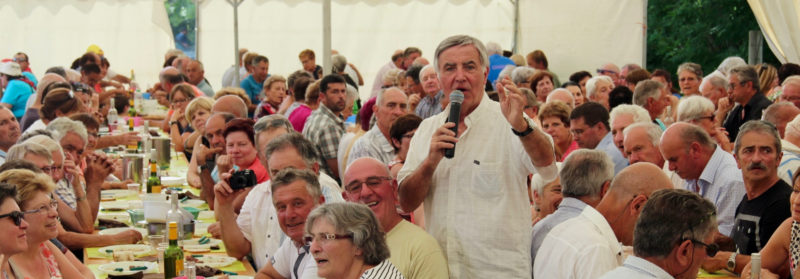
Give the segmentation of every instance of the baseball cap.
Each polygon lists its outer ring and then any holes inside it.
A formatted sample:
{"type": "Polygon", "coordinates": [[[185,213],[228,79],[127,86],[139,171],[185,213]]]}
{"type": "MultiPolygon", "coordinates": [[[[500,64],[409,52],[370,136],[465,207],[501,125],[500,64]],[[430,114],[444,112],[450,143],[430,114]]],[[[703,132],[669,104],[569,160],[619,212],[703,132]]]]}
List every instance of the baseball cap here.
{"type": "Polygon", "coordinates": [[[11,76],[21,76],[22,74],[19,64],[15,62],[2,62],[4,63],[0,63],[0,73],[5,74],[11,76]]]}

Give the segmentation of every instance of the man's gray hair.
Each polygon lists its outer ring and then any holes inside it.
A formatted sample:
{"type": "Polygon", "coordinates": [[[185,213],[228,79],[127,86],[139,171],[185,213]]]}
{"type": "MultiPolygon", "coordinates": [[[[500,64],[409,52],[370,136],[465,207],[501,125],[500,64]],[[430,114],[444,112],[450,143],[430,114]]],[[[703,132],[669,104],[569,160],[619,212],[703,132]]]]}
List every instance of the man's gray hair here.
{"type": "Polygon", "coordinates": [[[352,241],[353,245],[363,252],[362,256],[365,264],[370,265],[376,265],[390,257],[390,251],[385,240],[385,234],[382,229],[380,223],[372,211],[365,205],[357,203],[328,203],[315,208],[307,217],[305,225],[305,234],[312,235],[312,229],[317,220],[324,219],[328,221],[334,228],[336,234],[342,234],[352,236],[352,241]]]}
{"type": "Polygon", "coordinates": [[[664,189],[657,191],[650,195],[637,221],[634,229],[633,244],[634,254],[640,257],[650,257],[663,258],[669,255],[675,246],[686,240],[691,239],[701,241],[716,227],[716,210],[714,204],[695,193],[681,189],[664,189]]]}
{"type": "MultiPolygon", "coordinates": [[[[51,154],[56,152],[60,154],[63,159],[64,157],[63,150],[59,143],[52,138],[46,135],[38,135],[31,137],[27,138],[23,143],[29,142],[36,143],[42,146],[48,150],[51,154]]],[[[20,144],[22,143],[17,143],[20,144]]]]}
{"type": "Polygon", "coordinates": [[[690,62],[687,62],[685,63],[680,64],[676,72],[676,75],[678,75],[683,71],[688,71],[696,75],[699,80],[703,75],[702,67],[698,64],[690,62]]]}
{"type": "Polygon", "coordinates": [[[612,109],[609,115],[609,121],[610,125],[613,125],[615,119],[622,115],[631,115],[633,119],[633,123],[641,123],[643,122],[648,123],[652,121],[648,111],[642,107],[637,105],[624,104],[620,104],[612,109]]]}
{"type": "MultiPolygon", "coordinates": [[[[776,102],[770,105],[763,111],[762,116],[762,120],[766,121],[774,125],[778,125],[783,119],[780,117],[785,116],[784,109],[794,110],[794,104],[790,102],[786,101],[782,101],[780,102],[776,102]]],[[[790,122],[794,117],[790,118],[792,119],[788,119],[784,122],[790,122]]]]}
{"type": "Polygon", "coordinates": [[[561,180],[563,196],[577,198],[586,197],[598,199],[602,198],[601,193],[602,187],[604,183],[610,181],[614,175],[614,165],[609,156],[604,152],[600,150],[584,149],[579,149],[567,156],[559,173],[561,180]]]}
{"type": "Polygon", "coordinates": [[[314,145],[301,134],[299,133],[290,132],[286,134],[278,136],[269,142],[264,150],[264,158],[269,160],[274,152],[282,150],[291,147],[295,148],[302,158],[307,168],[311,169],[316,162],[318,162],[318,154],[314,145]]]}
{"type": "Polygon", "coordinates": [[[52,121],[48,124],[46,129],[54,132],[54,139],[58,142],[70,132],[77,134],[83,141],[85,147],[88,142],[88,134],[86,129],[83,123],[78,121],[72,120],[67,117],[58,117],[52,121]]]}
{"type": "Polygon", "coordinates": [[[436,70],[433,65],[429,64],[424,66],[423,66],[419,73],[418,78],[421,82],[422,81],[425,71],[429,70],[433,70],[435,74],[436,70]]]}
{"type": "Polygon", "coordinates": [[[677,111],[677,117],[678,121],[687,122],[699,119],[703,117],[707,117],[706,113],[710,111],[712,115],[715,110],[715,107],[712,101],[705,97],[701,96],[694,95],[692,96],[685,97],[680,100],[677,111]]]}
{"type": "Polygon", "coordinates": [[[734,154],[739,154],[741,146],[741,141],[744,134],[751,132],[756,132],[767,135],[772,136],[773,140],[773,144],[775,148],[774,152],[781,152],[782,146],[781,139],[776,128],[772,123],[762,120],[750,120],[741,126],[739,131],[736,137],[734,145],[734,154]]]}
{"type": "Polygon", "coordinates": [[[486,49],[484,45],[479,39],[466,35],[456,35],[447,38],[440,43],[437,47],[435,52],[434,65],[438,74],[440,69],[439,60],[441,54],[446,50],[453,47],[458,46],[465,46],[470,45],[474,46],[477,50],[479,54],[480,65],[483,71],[488,71],[489,64],[488,57],[486,49]]]}
{"type": "MultiPolygon", "coordinates": [[[[288,132],[293,132],[294,129],[290,121],[284,116],[280,114],[274,114],[265,116],[258,119],[258,120],[254,125],[254,142],[258,143],[259,135],[264,132],[269,132],[279,128],[284,128],[288,132]]],[[[265,147],[256,146],[257,150],[265,147]]]]}
{"type": "Polygon", "coordinates": [[[8,151],[7,156],[7,160],[12,160],[16,159],[20,160],[24,160],[27,154],[32,154],[46,158],[50,165],[52,162],[52,153],[44,146],[40,144],[33,142],[25,142],[12,146],[8,151]]]}
{"type": "Polygon", "coordinates": [[[314,204],[318,204],[319,199],[322,195],[321,187],[320,185],[318,176],[311,170],[303,170],[291,168],[288,168],[280,171],[271,178],[271,190],[274,195],[276,190],[289,185],[294,182],[299,180],[305,182],[305,187],[312,199],[314,204]]]}
{"type": "Polygon", "coordinates": [[[506,65],[500,72],[498,75],[497,81],[499,81],[503,79],[507,76],[510,78],[513,71],[513,70],[518,67],[514,65],[506,65]]]}
{"type": "Polygon", "coordinates": [[[376,101],[374,105],[379,107],[380,105],[381,107],[382,103],[385,93],[391,90],[397,90],[401,92],[403,92],[403,90],[397,87],[393,86],[391,87],[385,88],[379,91],[376,96],[376,101]]]}
{"type": "Polygon", "coordinates": [[[748,64],[742,58],[735,56],[731,56],[724,59],[717,68],[717,72],[718,71],[724,75],[725,77],[729,77],[729,71],[734,68],[740,66],[744,66],[748,64]]]}
{"type": "MultiPolygon", "coordinates": [[[[531,189],[532,191],[536,191],[540,196],[544,194],[544,186],[552,182],[553,181],[545,182],[542,177],[541,174],[537,173],[531,177],[531,189]]],[[[556,167],[560,170],[562,169],[563,165],[561,162],[557,162],[556,167]]]]}
{"type": "Polygon", "coordinates": [[[661,136],[663,131],[659,126],[651,122],[641,122],[637,123],[634,123],[626,127],[623,131],[624,137],[627,137],[630,132],[634,129],[640,128],[645,129],[645,132],[652,145],[658,148],[660,143],[661,136]]]}
{"type": "Polygon", "coordinates": [[[518,85],[523,82],[530,82],[530,80],[535,73],[536,70],[534,68],[526,66],[515,67],[511,74],[511,81],[518,85]]]}
{"type": "Polygon", "coordinates": [[[665,85],[660,82],[653,80],[643,80],[638,83],[635,87],[633,94],[633,104],[638,105],[644,107],[647,103],[648,99],[653,98],[656,102],[660,96],[665,85]]]}
{"type": "Polygon", "coordinates": [[[345,95],[346,106],[353,105],[355,101],[359,96],[358,89],[352,85],[347,83],[346,84],[346,97],[345,95]]]}
{"type": "Polygon", "coordinates": [[[753,88],[756,92],[760,92],[760,83],[758,74],[753,67],[747,65],[743,65],[745,66],[740,66],[733,68],[729,71],[729,78],[735,74],[739,79],[740,85],[746,82],[751,82],[753,88]]]}
{"type": "Polygon", "coordinates": [[[337,54],[332,56],[331,55],[331,60],[333,72],[335,73],[339,73],[344,71],[346,66],[347,66],[347,61],[346,57],[342,55],[337,54]]]}
{"type": "Polygon", "coordinates": [[[613,81],[609,76],[602,75],[598,75],[593,77],[588,80],[585,86],[586,88],[586,98],[588,99],[595,94],[596,91],[598,86],[597,83],[602,80],[609,83],[613,86],[614,82],[613,81]]]}
{"type": "Polygon", "coordinates": [[[703,87],[705,84],[710,83],[712,87],[717,88],[721,88],[726,91],[728,90],[726,88],[728,80],[721,76],[714,74],[712,74],[707,76],[703,79],[701,83],[700,88],[704,88],[703,87]]]}
{"type": "Polygon", "coordinates": [[[486,44],[486,50],[488,55],[499,54],[503,53],[502,52],[502,48],[498,43],[491,41],[486,44]]]}
{"type": "Polygon", "coordinates": [[[784,91],[787,85],[791,85],[800,86],[800,75],[794,75],[786,78],[782,85],[784,91]]]}

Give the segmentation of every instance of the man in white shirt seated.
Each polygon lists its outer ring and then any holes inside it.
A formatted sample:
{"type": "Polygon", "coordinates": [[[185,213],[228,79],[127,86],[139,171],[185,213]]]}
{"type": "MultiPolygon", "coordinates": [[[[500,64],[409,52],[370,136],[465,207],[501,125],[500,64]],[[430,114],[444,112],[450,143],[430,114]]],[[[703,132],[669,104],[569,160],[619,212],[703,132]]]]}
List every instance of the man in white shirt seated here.
{"type": "MultiPolygon", "coordinates": [[[[280,229],[277,216],[272,203],[272,194],[270,190],[271,180],[267,181],[257,185],[248,193],[238,217],[233,212],[233,203],[227,199],[236,195],[228,195],[229,186],[228,181],[222,181],[215,186],[215,193],[217,205],[215,212],[220,223],[223,241],[226,246],[228,255],[233,257],[240,258],[250,254],[258,268],[264,267],[269,259],[279,247],[284,236],[280,229]]],[[[319,173],[318,163],[314,162],[316,152],[312,145],[299,134],[295,133],[287,119],[280,115],[271,115],[261,118],[254,126],[255,134],[259,156],[272,177],[279,171],[288,168],[307,170],[319,173]],[[291,131],[291,135],[285,135],[291,131]],[[313,162],[309,165],[305,162],[313,162]]],[[[319,179],[319,183],[324,185],[322,191],[328,201],[343,201],[337,184],[333,179],[323,174],[319,179]]]]}
{"type": "Polygon", "coordinates": [[[306,217],[312,210],[325,201],[321,191],[317,176],[309,170],[300,170],[289,168],[278,172],[272,179],[271,191],[273,195],[273,203],[281,229],[288,237],[281,245],[275,254],[271,256],[267,264],[258,270],[257,278],[276,278],[285,279],[290,278],[294,279],[301,278],[317,278],[317,266],[315,260],[309,253],[309,246],[303,241],[306,217]]]}
{"type": "Polygon", "coordinates": [[[701,264],[707,257],[713,257],[719,249],[713,241],[717,225],[715,207],[711,202],[690,191],[678,189],[668,189],[655,192],[644,206],[634,231],[633,255],[628,256],[624,263],[620,266],[600,277],[604,279],[651,278],[696,278],[701,264]]]}
{"type": "Polygon", "coordinates": [[[386,235],[386,241],[391,253],[389,261],[397,267],[401,274],[407,279],[422,278],[449,278],[446,260],[443,253],[435,239],[419,227],[403,219],[397,211],[396,206],[396,195],[397,183],[391,176],[387,165],[372,157],[362,157],[352,162],[348,167],[343,180],[346,201],[365,204],[374,212],[386,235]]]}
{"type": "Polygon", "coordinates": [[[602,190],[607,192],[596,208],[586,206],[579,215],[556,226],[546,236],[537,254],[533,270],[536,278],[596,278],[622,264],[623,256],[622,245],[632,245],[634,226],[640,212],[651,193],[657,190],[674,188],[669,179],[656,165],[648,163],[637,163],[622,170],[614,179],[608,188],[602,190]]]}
{"type": "Polygon", "coordinates": [[[361,137],[354,142],[346,163],[342,168],[344,168],[357,159],[363,157],[371,157],[377,159],[387,166],[395,156],[394,148],[391,143],[391,138],[389,132],[391,126],[397,118],[407,113],[406,107],[408,99],[403,91],[396,87],[392,87],[380,91],[373,109],[376,120],[375,125],[361,137]]]}

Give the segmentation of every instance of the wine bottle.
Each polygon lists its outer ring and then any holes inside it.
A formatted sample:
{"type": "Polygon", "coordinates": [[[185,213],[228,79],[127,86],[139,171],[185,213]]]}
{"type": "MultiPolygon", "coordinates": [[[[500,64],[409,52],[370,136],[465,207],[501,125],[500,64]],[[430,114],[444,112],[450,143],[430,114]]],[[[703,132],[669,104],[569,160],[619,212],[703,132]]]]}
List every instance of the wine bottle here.
{"type": "Polygon", "coordinates": [[[182,249],[178,245],[178,223],[173,222],[168,223],[169,237],[169,246],[165,249],[164,254],[164,271],[165,279],[170,279],[175,277],[182,276],[183,270],[183,263],[184,257],[182,249]]]}

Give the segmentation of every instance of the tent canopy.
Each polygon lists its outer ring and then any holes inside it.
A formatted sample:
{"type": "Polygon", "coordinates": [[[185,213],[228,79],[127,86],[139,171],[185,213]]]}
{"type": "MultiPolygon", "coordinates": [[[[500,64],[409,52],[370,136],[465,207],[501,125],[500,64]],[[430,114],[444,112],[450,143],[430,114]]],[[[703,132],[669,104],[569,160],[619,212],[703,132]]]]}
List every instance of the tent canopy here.
{"type": "MultiPolygon", "coordinates": [[[[38,0],[26,1],[0,0],[0,29],[6,40],[0,47],[0,57],[10,57],[19,50],[29,54],[34,73],[41,76],[48,67],[58,65],[67,66],[91,44],[99,45],[111,62],[111,69],[126,76],[133,68],[142,87],[156,82],[165,51],[175,46],[162,0],[112,1],[84,0],[38,0]]],[[[456,34],[468,34],[485,42],[494,41],[506,49],[513,48],[515,6],[512,1],[504,0],[426,0],[422,1],[400,0],[387,1],[373,0],[333,0],[331,10],[332,47],[360,69],[365,81],[362,97],[368,94],[377,71],[387,63],[395,50],[415,46],[423,50],[423,56],[431,60],[436,46],[443,38],[456,34]]],[[[645,0],[566,0],[562,1],[520,0],[520,22],[517,45],[520,55],[540,48],[547,54],[551,69],[565,80],[573,71],[586,70],[591,72],[604,63],[643,63],[644,18],[645,0]]],[[[298,55],[304,48],[316,51],[318,64],[322,64],[322,1],[283,1],[245,0],[239,7],[239,30],[240,46],[267,56],[270,61],[270,73],[286,76],[301,67],[298,55]]],[[[235,63],[233,35],[233,9],[227,1],[202,1],[199,10],[199,59],[204,65],[206,77],[215,90],[219,89],[223,72],[235,63]]]]}

